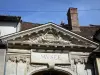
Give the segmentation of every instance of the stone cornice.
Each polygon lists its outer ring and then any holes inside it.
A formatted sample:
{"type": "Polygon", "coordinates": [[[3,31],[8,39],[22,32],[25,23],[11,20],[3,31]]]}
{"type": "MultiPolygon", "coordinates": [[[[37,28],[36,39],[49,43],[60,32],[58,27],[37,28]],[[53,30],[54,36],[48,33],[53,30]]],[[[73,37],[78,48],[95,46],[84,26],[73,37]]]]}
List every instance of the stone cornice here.
{"type": "Polygon", "coordinates": [[[66,44],[68,45],[64,44],[55,44],[51,43],[53,44],[47,43],[48,44],[42,43],[32,43],[28,42],[16,41],[8,41],[8,44],[16,45],[17,44],[21,45],[25,45],[25,44],[30,46],[35,45],[40,46],[44,45],[48,47],[49,46],[56,46],[54,47],[60,46],[64,47],[68,46],[73,47],[78,47],[81,48],[79,47],[90,48],[95,48],[97,47],[87,45],[83,45],[73,44],[66,44]]]}
{"type": "Polygon", "coordinates": [[[20,40],[20,42],[8,42],[8,48],[14,48],[18,49],[16,48],[21,49],[50,49],[55,50],[53,49],[63,50],[67,50],[71,51],[69,50],[74,51],[82,51],[85,52],[83,51],[89,52],[87,51],[92,51],[96,48],[94,47],[92,47],[80,45],[65,45],[57,44],[59,45],[55,44],[38,44],[40,43],[36,44],[24,43],[23,44],[20,40]]]}

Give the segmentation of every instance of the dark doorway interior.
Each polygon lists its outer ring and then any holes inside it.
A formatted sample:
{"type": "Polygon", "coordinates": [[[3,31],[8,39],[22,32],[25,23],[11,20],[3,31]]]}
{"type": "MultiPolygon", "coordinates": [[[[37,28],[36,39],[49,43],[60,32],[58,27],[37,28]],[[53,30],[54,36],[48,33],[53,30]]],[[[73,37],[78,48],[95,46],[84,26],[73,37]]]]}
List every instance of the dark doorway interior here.
{"type": "Polygon", "coordinates": [[[70,75],[65,73],[64,72],[56,71],[55,71],[40,71],[42,72],[38,72],[32,75],[70,75]]]}

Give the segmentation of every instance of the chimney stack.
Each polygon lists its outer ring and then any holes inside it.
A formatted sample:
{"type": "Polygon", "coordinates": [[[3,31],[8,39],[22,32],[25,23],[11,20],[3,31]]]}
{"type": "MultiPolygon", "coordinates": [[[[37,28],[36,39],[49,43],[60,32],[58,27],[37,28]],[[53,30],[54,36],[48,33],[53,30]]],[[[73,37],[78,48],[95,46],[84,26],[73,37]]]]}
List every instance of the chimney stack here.
{"type": "Polygon", "coordinates": [[[68,17],[68,23],[70,30],[75,31],[80,31],[80,27],[78,21],[78,17],[77,8],[69,8],[67,15],[68,17]]]}

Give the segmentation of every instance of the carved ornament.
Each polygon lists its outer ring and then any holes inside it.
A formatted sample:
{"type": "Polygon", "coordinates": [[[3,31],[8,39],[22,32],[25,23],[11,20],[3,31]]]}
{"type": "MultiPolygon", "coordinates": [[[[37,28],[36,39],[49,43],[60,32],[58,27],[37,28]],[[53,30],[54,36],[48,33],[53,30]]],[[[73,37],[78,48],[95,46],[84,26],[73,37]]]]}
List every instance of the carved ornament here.
{"type": "Polygon", "coordinates": [[[39,36],[34,38],[28,38],[30,39],[23,42],[36,43],[34,44],[38,43],[37,44],[39,43],[50,44],[62,44],[67,45],[65,44],[71,45],[72,43],[68,40],[63,39],[60,35],[54,34],[55,33],[51,30],[46,33],[41,35],[37,35],[39,36]]]}
{"type": "Polygon", "coordinates": [[[15,55],[17,56],[11,55],[10,54],[7,58],[7,62],[9,60],[12,62],[18,62],[22,61],[23,63],[28,62],[30,61],[28,56],[19,56],[15,55]]]}

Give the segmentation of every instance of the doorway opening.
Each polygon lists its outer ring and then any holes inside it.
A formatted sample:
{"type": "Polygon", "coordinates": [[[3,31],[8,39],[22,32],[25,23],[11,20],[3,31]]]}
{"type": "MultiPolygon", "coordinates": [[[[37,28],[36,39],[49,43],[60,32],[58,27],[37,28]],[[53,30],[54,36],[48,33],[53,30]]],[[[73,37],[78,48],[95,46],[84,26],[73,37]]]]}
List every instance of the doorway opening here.
{"type": "Polygon", "coordinates": [[[59,71],[51,70],[53,71],[42,71],[32,74],[33,75],[72,75],[70,74],[59,71]]]}

